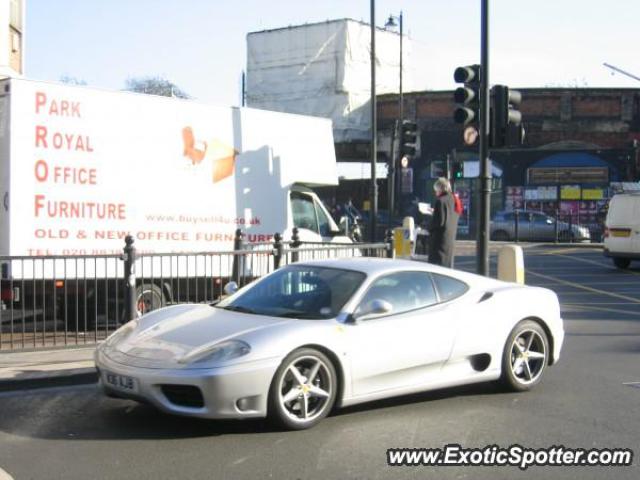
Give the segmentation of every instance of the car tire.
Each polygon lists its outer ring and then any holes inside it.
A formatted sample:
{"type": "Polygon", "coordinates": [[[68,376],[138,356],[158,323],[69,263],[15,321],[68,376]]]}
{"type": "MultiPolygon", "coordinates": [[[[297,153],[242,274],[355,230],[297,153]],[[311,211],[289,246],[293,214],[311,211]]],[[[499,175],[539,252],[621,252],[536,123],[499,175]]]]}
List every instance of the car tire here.
{"type": "Polygon", "coordinates": [[[496,241],[509,241],[510,238],[507,232],[503,230],[499,230],[493,233],[493,240],[496,241]]]}
{"type": "Polygon", "coordinates": [[[562,242],[573,242],[575,239],[575,235],[574,233],[567,230],[562,230],[564,231],[559,232],[558,237],[559,241],[562,242]]]}
{"type": "Polygon", "coordinates": [[[319,422],[330,413],[336,400],[338,383],[335,368],[333,364],[326,355],[317,350],[309,348],[304,348],[293,351],[285,358],[277,370],[272,381],[269,393],[268,415],[271,421],[278,426],[287,430],[301,430],[311,428],[319,422]]]}
{"type": "Polygon", "coordinates": [[[627,269],[630,265],[631,261],[630,259],[624,258],[615,257],[612,259],[615,266],[620,269],[627,269]]]}
{"type": "Polygon", "coordinates": [[[501,383],[511,391],[525,391],[529,390],[539,383],[549,360],[549,343],[546,332],[537,322],[530,320],[523,320],[516,325],[509,335],[505,344],[503,354],[501,383]]]}

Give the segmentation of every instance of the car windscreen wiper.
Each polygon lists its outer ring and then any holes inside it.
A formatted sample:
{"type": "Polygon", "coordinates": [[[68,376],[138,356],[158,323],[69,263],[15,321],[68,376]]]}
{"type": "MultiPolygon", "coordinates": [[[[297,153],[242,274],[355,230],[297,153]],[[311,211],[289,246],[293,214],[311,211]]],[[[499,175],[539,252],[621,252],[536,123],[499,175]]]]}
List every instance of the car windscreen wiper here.
{"type": "Polygon", "coordinates": [[[258,313],[256,311],[250,308],[244,306],[238,305],[230,305],[226,306],[220,306],[216,308],[221,308],[226,310],[238,312],[243,313],[254,314],[258,313]]]}

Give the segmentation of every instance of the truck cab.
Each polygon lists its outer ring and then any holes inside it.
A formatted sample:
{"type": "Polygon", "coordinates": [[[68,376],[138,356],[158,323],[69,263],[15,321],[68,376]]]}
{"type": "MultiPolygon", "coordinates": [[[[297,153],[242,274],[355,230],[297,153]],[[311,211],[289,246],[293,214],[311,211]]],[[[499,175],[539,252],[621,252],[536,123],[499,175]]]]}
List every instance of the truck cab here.
{"type": "Polygon", "coordinates": [[[298,229],[300,240],[310,242],[351,243],[351,239],[344,232],[340,230],[327,210],[316,194],[311,189],[297,185],[291,189],[289,202],[291,211],[292,226],[298,229]]]}

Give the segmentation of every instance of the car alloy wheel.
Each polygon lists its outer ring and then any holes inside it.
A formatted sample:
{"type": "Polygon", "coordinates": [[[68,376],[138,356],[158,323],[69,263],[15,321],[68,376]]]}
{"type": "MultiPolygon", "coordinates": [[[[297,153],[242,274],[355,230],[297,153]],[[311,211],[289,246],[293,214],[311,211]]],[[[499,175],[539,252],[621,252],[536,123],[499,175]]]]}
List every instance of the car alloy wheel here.
{"type": "Polygon", "coordinates": [[[276,373],[270,392],[270,414],[277,423],[286,428],[295,430],[309,428],[316,424],[330,412],[335,401],[337,385],[335,369],[330,360],[321,352],[311,349],[300,349],[289,355],[283,362],[276,373]]]}
{"type": "Polygon", "coordinates": [[[546,333],[538,323],[530,320],[525,320],[516,325],[506,342],[503,357],[503,373],[502,380],[504,384],[512,390],[521,391],[528,390],[537,384],[540,380],[548,362],[549,354],[549,345],[546,333]]]}

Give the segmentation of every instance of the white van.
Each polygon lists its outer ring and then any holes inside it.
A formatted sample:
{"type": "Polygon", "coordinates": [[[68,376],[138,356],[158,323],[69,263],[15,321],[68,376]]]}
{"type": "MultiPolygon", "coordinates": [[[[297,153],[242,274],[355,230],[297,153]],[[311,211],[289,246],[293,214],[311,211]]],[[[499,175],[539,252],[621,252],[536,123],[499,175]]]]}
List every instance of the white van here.
{"type": "Polygon", "coordinates": [[[640,193],[614,195],[610,202],[605,224],[604,241],[604,255],[611,258],[617,268],[627,268],[633,260],[640,260],[640,193]]]}

